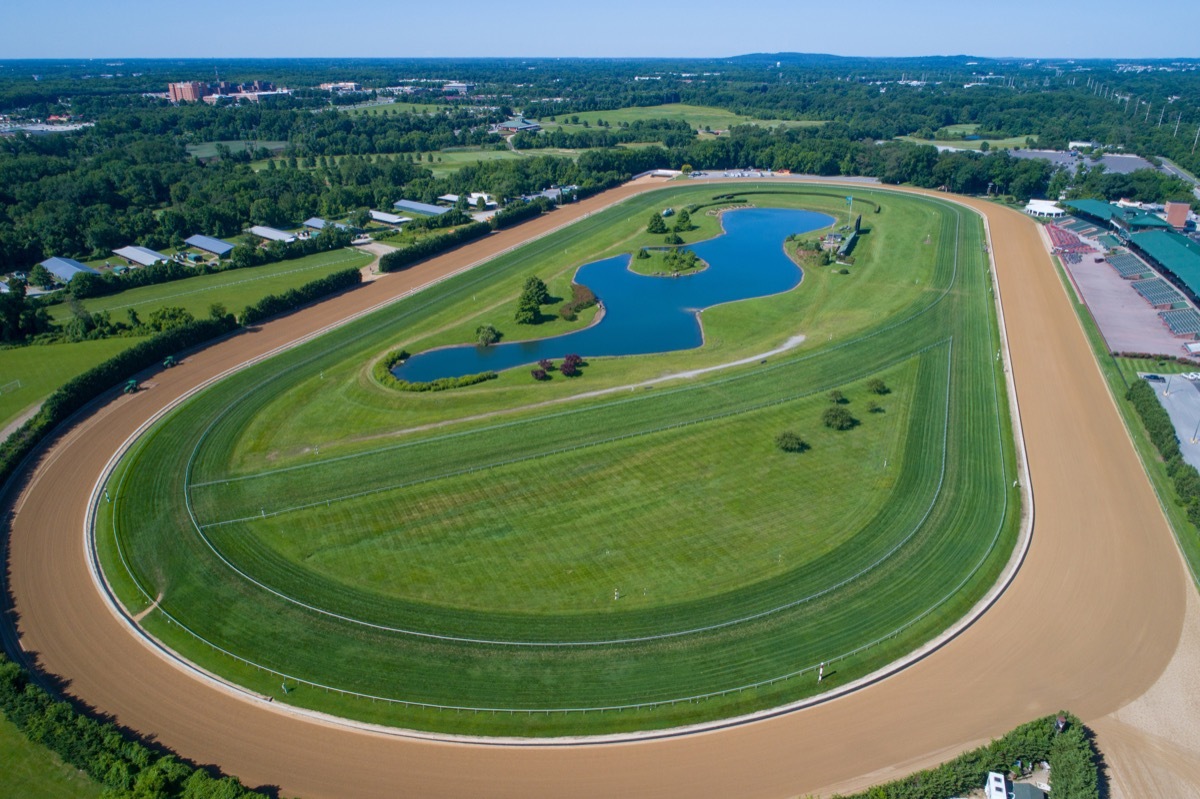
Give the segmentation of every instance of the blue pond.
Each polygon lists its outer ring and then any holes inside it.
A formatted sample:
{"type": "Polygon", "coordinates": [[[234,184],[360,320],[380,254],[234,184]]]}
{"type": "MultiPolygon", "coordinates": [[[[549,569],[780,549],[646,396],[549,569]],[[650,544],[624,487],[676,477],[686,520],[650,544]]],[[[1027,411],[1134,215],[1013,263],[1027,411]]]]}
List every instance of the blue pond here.
{"type": "MultiPolygon", "coordinates": [[[[660,353],[700,347],[704,341],[697,312],[722,303],[777,294],[796,287],[804,275],[784,253],[783,242],[789,234],[802,234],[831,224],[834,220],[828,215],[802,210],[751,208],[726,212],[722,218],[724,234],[688,247],[710,266],[699,272],[680,277],[641,276],[628,269],[631,255],[622,255],[583,265],[576,274],[575,281],[592,289],[605,308],[601,321],[585,329],[547,339],[509,342],[487,347],[466,345],[436,349],[415,355],[392,370],[397,379],[418,382],[507,369],[544,359],[558,359],[570,353],[591,357],[660,353]]],[[[511,335],[516,324],[496,325],[511,335]]]]}

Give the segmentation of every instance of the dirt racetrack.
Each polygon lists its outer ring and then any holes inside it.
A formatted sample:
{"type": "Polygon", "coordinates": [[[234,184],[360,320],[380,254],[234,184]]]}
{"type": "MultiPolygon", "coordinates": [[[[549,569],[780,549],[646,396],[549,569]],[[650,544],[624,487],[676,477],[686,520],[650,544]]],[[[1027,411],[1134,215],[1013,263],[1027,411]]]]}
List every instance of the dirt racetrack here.
{"type": "MultiPolygon", "coordinates": [[[[131,636],[101,599],[87,570],[83,532],[88,494],[109,457],[148,416],[190,387],[245,360],[564,222],[647,188],[643,183],[614,190],[211,346],[152,378],[149,391],[112,399],[82,418],[44,453],[15,503],[10,523],[9,583],[19,644],[44,672],[64,678],[71,694],[196,762],[217,764],[249,785],[279,785],[284,794],[308,797],[479,796],[787,796],[863,787],[934,763],[1038,715],[1066,708],[1094,721],[1132,703],[1158,680],[1177,651],[1191,587],[1169,530],[1033,223],[1019,213],[968,199],[989,218],[1037,511],[1031,549],[1012,585],[980,620],[939,650],[902,672],[853,694],[779,717],[699,734],[635,743],[557,747],[515,747],[441,743],[368,733],[307,721],[198,682],[131,636]]],[[[1129,733],[1119,743],[1154,764],[1154,751],[1129,733]]]]}

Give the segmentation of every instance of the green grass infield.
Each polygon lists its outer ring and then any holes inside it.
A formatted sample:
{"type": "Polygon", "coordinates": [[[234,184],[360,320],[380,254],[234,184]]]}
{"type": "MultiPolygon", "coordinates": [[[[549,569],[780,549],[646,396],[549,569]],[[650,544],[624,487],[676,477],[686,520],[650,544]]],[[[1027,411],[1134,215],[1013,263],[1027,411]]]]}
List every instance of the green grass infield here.
{"type": "MultiPolygon", "coordinates": [[[[519,327],[510,321],[525,278],[539,275],[556,297],[569,297],[569,278],[581,264],[658,241],[644,226],[662,206],[695,207],[689,244],[720,232],[714,186],[682,185],[636,197],[229,378],[199,394],[152,428],[117,465],[98,513],[95,533],[101,564],[118,597],[132,613],[158,603],[141,624],[188,659],[277,701],[377,723],[460,734],[541,736],[609,733],[701,722],[771,707],[847,684],[930,640],[963,615],[995,582],[1015,543],[1020,513],[1007,401],[981,223],[975,214],[948,202],[856,187],[855,196],[875,202],[849,268],[812,267],[794,291],[706,310],[704,347],[684,352],[623,358],[589,358],[581,377],[535,382],[523,367],[469,388],[426,394],[394,391],[375,382],[371,366],[388,352],[470,342],[479,324],[496,324],[509,340],[559,334],[589,323],[589,317],[519,327]],[[821,422],[836,390],[856,424],[837,432],[821,422]],[[803,437],[807,451],[783,452],[775,442],[783,430],[803,437]],[[691,378],[649,383],[667,374],[736,363],[691,378]]],[[[809,208],[847,222],[842,188],[737,184],[752,205],[809,208]]]]}

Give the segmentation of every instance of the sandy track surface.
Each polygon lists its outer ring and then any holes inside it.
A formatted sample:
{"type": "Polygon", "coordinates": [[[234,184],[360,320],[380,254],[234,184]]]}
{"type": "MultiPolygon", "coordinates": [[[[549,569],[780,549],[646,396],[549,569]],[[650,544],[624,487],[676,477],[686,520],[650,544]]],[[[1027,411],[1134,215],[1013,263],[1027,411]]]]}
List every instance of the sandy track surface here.
{"type": "MultiPolygon", "coordinates": [[[[83,540],[87,495],[111,453],[151,414],[194,385],[245,360],[564,222],[646,188],[644,184],[616,189],[190,355],[182,366],[155,375],[150,391],[114,398],[79,421],[44,453],[15,506],[9,548],[10,587],[20,644],[43,669],[68,681],[70,693],[191,759],[219,765],[251,785],[279,785],[287,795],[315,797],[467,796],[779,796],[852,789],[929,765],[1038,715],[1068,707],[1090,721],[1112,713],[1146,692],[1164,672],[1180,640],[1190,588],[1173,539],[1033,224],[1017,212],[967,201],[988,215],[1003,298],[1036,506],[1033,540],[1026,562],[1007,591],[984,617],[942,648],[900,673],[854,694],[778,717],[689,736],[636,743],[547,748],[438,743],[362,732],[307,721],[197,682],[130,636],[99,597],[88,573],[83,540]]],[[[1161,755],[1127,723],[1129,751],[1152,762],[1161,755]]]]}

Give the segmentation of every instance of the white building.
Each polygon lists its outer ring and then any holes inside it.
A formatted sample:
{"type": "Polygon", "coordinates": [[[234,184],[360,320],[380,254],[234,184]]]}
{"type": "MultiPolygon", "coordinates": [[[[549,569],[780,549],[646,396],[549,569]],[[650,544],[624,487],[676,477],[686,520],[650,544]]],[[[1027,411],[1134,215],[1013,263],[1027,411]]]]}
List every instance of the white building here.
{"type": "Polygon", "coordinates": [[[369,213],[371,219],[375,221],[394,226],[399,226],[412,220],[410,218],[372,209],[369,213]]]}
{"type": "Polygon", "coordinates": [[[1024,208],[1024,212],[1028,215],[1039,218],[1056,218],[1065,216],[1066,212],[1052,201],[1044,200],[1031,199],[1024,208]]]}
{"type": "Polygon", "coordinates": [[[273,241],[279,241],[290,244],[296,240],[296,236],[288,232],[265,226],[254,226],[249,229],[250,233],[261,238],[273,241]]]}

